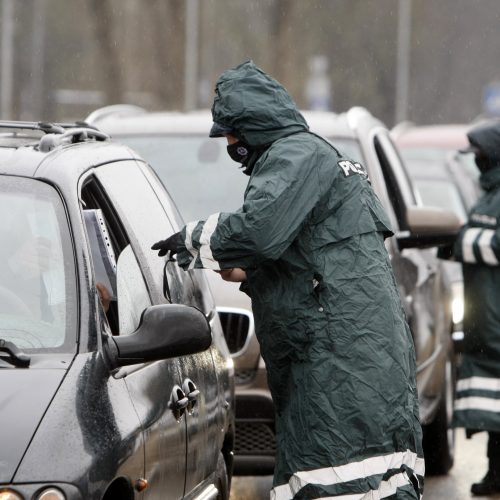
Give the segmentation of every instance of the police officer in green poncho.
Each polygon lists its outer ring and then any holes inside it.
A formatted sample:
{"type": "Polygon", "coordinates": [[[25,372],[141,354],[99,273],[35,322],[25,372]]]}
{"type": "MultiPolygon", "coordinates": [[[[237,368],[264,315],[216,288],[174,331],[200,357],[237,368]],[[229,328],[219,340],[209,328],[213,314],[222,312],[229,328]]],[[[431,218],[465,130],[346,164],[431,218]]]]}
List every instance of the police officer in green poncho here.
{"type": "Polygon", "coordinates": [[[363,166],[343,156],[334,146],[311,132],[286,89],[252,63],[248,62],[223,73],[217,81],[212,112],[214,123],[210,136],[227,136],[229,155],[244,166],[244,172],[250,176],[242,207],[234,213],[215,213],[203,221],[191,222],[174,235],[153,245],[160,255],[176,254],[180,267],[214,269],[227,280],[243,281],[242,287],[251,297],[257,335],[267,369],[269,387],[275,404],[277,452],[272,499],[348,498],[352,500],[381,498],[418,499],[422,493],[424,469],[416,393],[414,349],[383,240],[392,234],[388,219],[372,189],[363,166]]]}
{"type": "Polygon", "coordinates": [[[479,180],[484,193],[470,212],[468,220],[459,233],[452,249],[452,258],[462,262],[464,285],[464,352],[458,380],[454,414],[454,426],[465,427],[468,437],[479,431],[489,431],[488,449],[489,469],[482,481],[472,485],[471,492],[478,495],[487,495],[500,492],[500,123],[477,126],[467,134],[471,146],[465,151],[475,153],[476,164],[481,173],[479,180]]]}

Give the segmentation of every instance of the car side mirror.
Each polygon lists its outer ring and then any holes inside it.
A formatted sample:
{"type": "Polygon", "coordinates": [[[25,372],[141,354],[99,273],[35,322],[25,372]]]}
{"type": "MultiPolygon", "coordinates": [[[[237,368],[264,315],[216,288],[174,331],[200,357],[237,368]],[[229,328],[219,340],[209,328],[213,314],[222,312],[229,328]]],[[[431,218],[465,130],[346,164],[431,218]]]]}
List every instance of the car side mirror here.
{"type": "Polygon", "coordinates": [[[463,222],[454,212],[435,207],[412,206],[407,208],[406,215],[408,230],[397,235],[397,241],[400,249],[409,248],[424,248],[450,244],[454,241],[459,230],[462,226],[463,222]]]}
{"type": "Polygon", "coordinates": [[[104,346],[106,356],[113,368],[198,353],[209,348],[212,342],[211,329],[208,320],[204,314],[196,308],[178,304],[165,304],[147,307],[144,311],[140,320],[139,326],[131,335],[121,336],[109,336],[104,346]]]}

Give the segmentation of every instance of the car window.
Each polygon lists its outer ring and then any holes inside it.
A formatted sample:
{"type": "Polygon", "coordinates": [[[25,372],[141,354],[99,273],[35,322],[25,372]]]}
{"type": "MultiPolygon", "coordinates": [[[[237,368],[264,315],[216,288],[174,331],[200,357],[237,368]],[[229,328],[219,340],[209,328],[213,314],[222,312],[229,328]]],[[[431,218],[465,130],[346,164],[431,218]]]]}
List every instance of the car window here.
{"type": "Polygon", "coordinates": [[[117,214],[102,188],[95,177],[91,176],[86,181],[81,191],[82,212],[87,234],[87,238],[92,260],[92,268],[95,282],[103,308],[111,330],[114,335],[128,335],[137,329],[141,315],[145,308],[151,305],[151,299],[140,267],[129,242],[129,238],[117,214]]]}
{"type": "Polygon", "coordinates": [[[143,311],[152,304],[144,281],[140,267],[130,245],[128,245],[121,253],[118,259],[117,268],[117,295],[119,326],[119,335],[127,335],[134,332],[138,328],[143,311]]]}
{"type": "Polygon", "coordinates": [[[417,204],[413,192],[411,182],[400,155],[393,143],[391,139],[388,131],[378,133],[375,137],[375,145],[379,159],[388,168],[384,168],[384,175],[391,174],[396,182],[400,194],[403,199],[406,206],[417,204]]]}
{"type": "Polygon", "coordinates": [[[467,218],[467,212],[457,188],[453,183],[443,179],[414,179],[415,188],[421,199],[424,206],[433,206],[453,211],[464,223],[467,218]]]}
{"type": "Polygon", "coordinates": [[[422,146],[416,147],[404,146],[400,146],[401,157],[406,160],[411,160],[437,162],[445,163],[446,156],[449,150],[444,148],[435,148],[422,146]]]}
{"type": "Polygon", "coordinates": [[[238,164],[231,160],[226,151],[226,139],[216,139],[201,135],[193,134],[189,135],[115,136],[140,154],[153,168],[172,197],[185,221],[203,220],[213,213],[234,211],[243,205],[243,196],[249,178],[238,169],[238,164]]]}
{"type": "Polygon", "coordinates": [[[167,289],[167,299],[176,303],[185,303],[186,299],[185,273],[179,270],[177,265],[173,263],[167,264],[165,258],[159,258],[156,251],[151,250],[152,244],[173,234],[174,229],[161,203],[136,162],[131,161],[110,164],[99,167],[96,175],[117,211],[121,220],[131,238],[131,244],[144,271],[146,281],[150,283],[154,302],[165,302],[164,290],[167,289]]]}
{"type": "MultiPolygon", "coordinates": [[[[170,302],[176,297],[172,295],[172,288],[171,283],[177,283],[182,284],[183,290],[182,300],[187,300],[189,304],[194,306],[208,314],[216,307],[212,295],[208,291],[208,284],[205,275],[205,271],[200,269],[193,269],[186,271],[181,270],[176,263],[169,261],[165,267],[164,293],[170,302]]],[[[158,199],[167,214],[172,215],[173,219],[170,219],[173,224],[175,231],[179,231],[183,224],[183,221],[177,209],[153,169],[148,166],[144,163],[138,163],[141,171],[153,189],[158,199]]],[[[180,297],[176,299],[180,301],[180,297]]]]}
{"type": "Polygon", "coordinates": [[[385,184],[391,205],[397,218],[399,227],[402,231],[407,228],[406,213],[406,208],[417,203],[410,180],[399,155],[390,140],[387,132],[381,132],[374,136],[374,146],[384,178],[385,184]]]}
{"type": "Polygon", "coordinates": [[[0,176],[0,228],[0,325],[0,338],[11,341],[24,350],[45,350],[69,352],[75,350],[77,312],[76,279],[72,241],[63,204],[56,190],[47,184],[35,180],[0,176]]]}

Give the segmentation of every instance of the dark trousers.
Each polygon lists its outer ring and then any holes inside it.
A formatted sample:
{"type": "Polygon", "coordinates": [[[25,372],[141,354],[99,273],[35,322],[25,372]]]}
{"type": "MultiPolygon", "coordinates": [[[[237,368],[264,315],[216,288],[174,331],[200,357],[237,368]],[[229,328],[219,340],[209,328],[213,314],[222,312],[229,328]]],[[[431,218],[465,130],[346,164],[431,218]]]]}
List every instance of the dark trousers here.
{"type": "Polygon", "coordinates": [[[489,461],[489,470],[496,473],[500,478],[500,432],[488,432],[489,437],[488,441],[487,454],[489,461]]]}

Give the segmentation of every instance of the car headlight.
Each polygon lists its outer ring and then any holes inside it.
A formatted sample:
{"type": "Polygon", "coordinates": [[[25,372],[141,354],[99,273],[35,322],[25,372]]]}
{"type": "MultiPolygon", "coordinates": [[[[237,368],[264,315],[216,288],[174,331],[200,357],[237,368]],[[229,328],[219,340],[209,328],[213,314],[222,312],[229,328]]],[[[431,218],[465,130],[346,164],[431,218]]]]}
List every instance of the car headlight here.
{"type": "Polygon", "coordinates": [[[0,500],[23,500],[23,497],[14,491],[10,490],[0,490],[0,500]]]}
{"type": "Polygon", "coordinates": [[[66,496],[58,489],[54,488],[48,488],[39,493],[37,497],[37,500],[66,500],[66,496]]]}
{"type": "Polygon", "coordinates": [[[454,326],[462,323],[464,316],[464,291],[463,282],[462,281],[458,282],[451,283],[452,301],[451,305],[452,313],[452,319],[454,326]]]}

